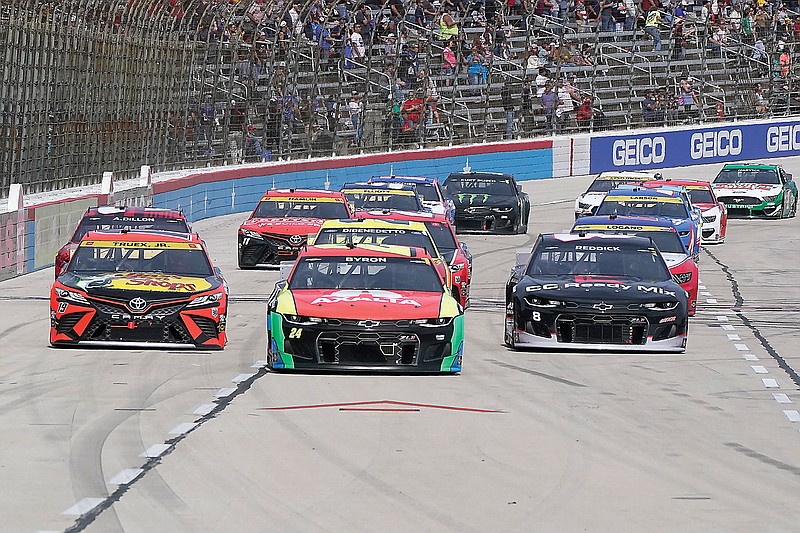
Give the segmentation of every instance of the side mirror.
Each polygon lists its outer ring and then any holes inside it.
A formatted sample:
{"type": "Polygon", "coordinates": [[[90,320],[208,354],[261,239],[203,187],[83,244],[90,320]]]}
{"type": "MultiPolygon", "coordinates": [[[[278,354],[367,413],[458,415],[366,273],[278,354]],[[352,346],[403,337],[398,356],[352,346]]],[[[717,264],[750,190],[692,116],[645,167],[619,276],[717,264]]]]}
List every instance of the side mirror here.
{"type": "Polygon", "coordinates": [[[523,191],[522,185],[518,183],[516,184],[517,192],[522,193],[523,191]]]}
{"type": "Polygon", "coordinates": [[[213,268],[216,277],[221,280],[224,280],[224,277],[220,268],[218,267],[214,267],[214,270],[213,268]]]}
{"type": "Polygon", "coordinates": [[[786,173],[785,176],[787,182],[789,182],[793,181],[792,174],[786,173]]]}

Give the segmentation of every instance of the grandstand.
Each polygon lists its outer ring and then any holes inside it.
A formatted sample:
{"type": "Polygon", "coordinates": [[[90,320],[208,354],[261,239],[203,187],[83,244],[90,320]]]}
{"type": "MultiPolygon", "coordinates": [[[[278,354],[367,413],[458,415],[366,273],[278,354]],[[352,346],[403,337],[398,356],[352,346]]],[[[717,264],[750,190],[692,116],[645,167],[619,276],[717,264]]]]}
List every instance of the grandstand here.
{"type": "Polygon", "coordinates": [[[572,132],[692,123],[792,114],[798,108],[795,75],[796,42],[800,37],[800,16],[771,1],[760,8],[740,3],[649,0],[612,3],[593,0],[365,0],[182,0],[0,0],[0,196],[6,196],[10,183],[23,183],[30,192],[99,182],[103,170],[130,177],[145,163],[155,171],[523,138],[572,132]]]}

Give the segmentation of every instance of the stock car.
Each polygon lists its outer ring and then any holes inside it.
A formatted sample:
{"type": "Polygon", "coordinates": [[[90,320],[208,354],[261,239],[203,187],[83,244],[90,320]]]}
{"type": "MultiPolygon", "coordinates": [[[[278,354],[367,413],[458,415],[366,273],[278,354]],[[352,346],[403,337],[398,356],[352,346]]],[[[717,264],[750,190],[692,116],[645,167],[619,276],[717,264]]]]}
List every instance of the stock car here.
{"type": "Polygon", "coordinates": [[[450,173],[443,185],[446,195],[454,201],[456,207],[455,222],[456,232],[469,231],[496,233],[526,234],[531,206],[528,194],[523,191],[521,185],[517,184],[513,175],[488,172],[464,172],[450,173]]]}
{"type": "Polygon", "coordinates": [[[376,210],[398,210],[427,212],[414,186],[401,183],[345,183],[340,190],[347,200],[357,217],[359,211],[376,210]]]}
{"type": "Polygon", "coordinates": [[[292,189],[274,189],[266,192],[248,219],[242,223],[238,231],[238,265],[240,269],[263,267],[277,267],[281,261],[294,260],[305,243],[309,234],[315,233],[326,219],[351,218],[351,212],[344,195],[336,191],[292,189]]]}
{"type": "Polygon", "coordinates": [[[602,215],[663,217],[671,222],[675,227],[685,247],[697,262],[699,257],[702,220],[699,210],[693,207],[686,194],[674,188],[665,187],[649,188],[635,186],[619,188],[609,191],[596,211],[596,215],[602,215]]]}
{"type": "Polygon", "coordinates": [[[361,218],[359,219],[339,219],[326,221],[313,238],[313,245],[335,244],[356,246],[365,244],[386,246],[393,245],[420,248],[424,249],[431,257],[434,265],[443,282],[448,288],[452,288],[451,272],[423,222],[361,218]]]}
{"type": "Polygon", "coordinates": [[[100,206],[87,209],[69,241],[57,253],[55,259],[55,274],[56,278],[62,273],[84,235],[90,231],[127,229],[131,230],[168,231],[182,233],[189,233],[190,229],[187,221],[181,210],[146,207],[124,207],[100,206]]]}
{"type": "Polygon", "coordinates": [[[267,363],[270,369],[375,370],[456,373],[461,371],[463,348],[463,309],[444,286],[432,263],[432,259],[423,249],[394,246],[371,246],[320,245],[308,247],[300,256],[286,279],[278,282],[267,303],[267,363]]]}
{"type": "Polygon", "coordinates": [[[570,232],[580,234],[589,233],[630,234],[651,239],[657,246],[668,267],[673,278],[688,293],[689,315],[693,316],[696,312],[699,280],[698,268],[697,264],[684,246],[674,226],[667,220],[655,217],[619,217],[613,215],[584,217],[577,221],[570,232]]]}
{"type": "Polygon", "coordinates": [[[643,186],[648,187],[675,186],[681,187],[686,191],[693,206],[700,209],[702,218],[702,232],[701,239],[702,243],[724,243],[726,237],[728,216],[727,209],[723,203],[718,200],[709,182],[697,180],[679,180],[669,178],[665,179],[646,182],[643,186]]]}
{"type": "Polygon", "coordinates": [[[534,348],[681,352],[685,352],[688,327],[688,299],[685,291],[673,279],[656,245],[648,238],[631,235],[585,234],[543,234],[537,239],[531,254],[518,254],[517,261],[506,287],[506,312],[504,343],[514,349],[529,347],[534,348]]]}
{"type": "Polygon", "coordinates": [[[711,184],[718,199],[726,206],[730,216],[741,216],[748,217],[761,216],[775,218],[794,217],[797,212],[797,203],[798,189],[791,176],[780,165],[770,164],[725,164],[711,184]]]}
{"type": "Polygon", "coordinates": [[[203,243],[197,235],[167,232],[121,231],[89,232],[82,239],[64,273],[55,280],[51,288],[50,305],[50,343],[54,346],[97,345],[114,345],[130,347],[189,347],[221,349],[226,345],[227,285],[219,269],[213,267],[203,243]]]}
{"type": "Polygon", "coordinates": [[[429,177],[417,177],[393,176],[373,177],[369,180],[369,183],[400,183],[414,185],[418,194],[420,195],[423,206],[427,208],[431,213],[444,215],[452,225],[455,220],[455,205],[452,200],[445,195],[440,183],[438,179],[429,177]]]}
{"type": "Polygon", "coordinates": [[[466,243],[458,241],[452,224],[442,215],[429,213],[383,210],[385,211],[367,211],[358,213],[361,217],[389,220],[414,221],[423,223],[432,237],[440,253],[448,265],[451,272],[453,297],[466,309],[469,304],[469,297],[472,275],[472,255],[466,243]]]}
{"type": "Polygon", "coordinates": [[[577,197],[575,201],[574,208],[575,219],[594,214],[597,208],[610,190],[615,189],[623,185],[639,185],[645,183],[646,181],[659,179],[661,175],[657,173],[641,172],[603,172],[597,176],[584,193],[577,197]]]}

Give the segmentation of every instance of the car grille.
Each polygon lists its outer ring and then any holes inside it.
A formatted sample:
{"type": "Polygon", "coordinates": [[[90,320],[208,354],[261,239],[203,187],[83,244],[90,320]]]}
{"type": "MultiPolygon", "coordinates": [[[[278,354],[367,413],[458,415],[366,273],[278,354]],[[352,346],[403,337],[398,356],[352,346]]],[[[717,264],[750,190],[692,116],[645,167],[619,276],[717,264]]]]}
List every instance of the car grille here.
{"type": "Polygon", "coordinates": [[[104,314],[109,314],[109,315],[122,313],[129,314],[145,314],[160,317],[165,317],[170,316],[179,312],[187,305],[184,303],[156,307],[152,307],[143,313],[134,313],[130,311],[124,303],[114,304],[105,303],[105,302],[92,301],[92,303],[97,310],[104,314]]]}
{"type": "Polygon", "coordinates": [[[648,323],[645,317],[638,315],[624,315],[588,314],[586,315],[562,315],[557,318],[556,327],[558,342],[567,343],[595,344],[640,345],[646,343],[648,323]]]}
{"type": "Polygon", "coordinates": [[[713,215],[709,216],[703,216],[702,219],[704,223],[712,223],[716,221],[717,216],[716,215],[713,215]]]}
{"type": "Polygon", "coordinates": [[[708,238],[712,236],[713,235],[715,230],[712,228],[708,229],[703,229],[702,233],[702,237],[704,238],[708,238]]]}
{"type": "Polygon", "coordinates": [[[272,236],[263,236],[264,242],[253,241],[249,244],[241,247],[242,265],[250,265],[276,263],[282,260],[289,259],[297,255],[298,249],[294,247],[291,251],[285,248],[289,247],[300,246],[307,240],[305,236],[298,245],[291,245],[287,238],[276,237],[272,236]]]}
{"type": "Polygon", "coordinates": [[[729,208],[735,208],[755,205],[759,205],[763,202],[760,199],[753,197],[731,196],[733,197],[718,197],[718,200],[725,204],[729,208]]]}
{"type": "Polygon", "coordinates": [[[151,322],[139,325],[131,330],[111,320],[94,318],[84,336],[84,340],[109,341],[118,341],[167,343],[194,344],[193,340],[180,320],[171,320],[164,322],[151,322]]]}
{"type": "Polygon", "coordinates": [[[419,349],[419,339],[414,333],[366,332],[339,332],[333,331],[320,334],[317,340],[318,361],[322,364],[329,364],[388,365],[414,365],[417,361],[419,349]]]}
{"type": "Polygon", "coordinates": [[[203,333],[207,336],[211,338],[217,338],[217,325],[215,321],[206,317],[192,316],[191,319],[203,333]]]}
{"type": "Polygon", "coordinates": [[[85,316],[86,312],[81,312],[79,313],[73,313],[62,316],[58,322],[56,330],[59,334],[65,334],[70,332],[81,319],[85,316]]]}

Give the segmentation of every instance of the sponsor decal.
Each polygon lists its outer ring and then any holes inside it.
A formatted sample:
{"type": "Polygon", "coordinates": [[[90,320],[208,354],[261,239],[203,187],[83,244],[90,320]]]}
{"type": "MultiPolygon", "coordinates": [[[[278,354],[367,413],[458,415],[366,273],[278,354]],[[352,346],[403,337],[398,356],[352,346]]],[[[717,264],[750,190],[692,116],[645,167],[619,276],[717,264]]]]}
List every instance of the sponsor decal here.
{"type": "MultiPolygon", "coordinates": [[[[127,272],[96,276],[89,276],[81,278],[76,285],[85,291],[100,288],[164,292],[196,292],[209,289],[212,285],[206,280],[201,278],[155,273],[140,273],[127,272]]],[[[129,304],[130,309],[134,310],[134,302],[138,298],[134,298],[129,304]]]]}
{"type": "Polygon", "coordinates": [[[720,189],[749,190],[764,190],[764,191],[779,187],[778,185],[765,184],[745,183],[722,183],[720,184],[714,184],[714,189],[720,189]]]}
{"type": "Polygon", "coordinates": [[[354,262],[359,263],[357,262],[368,263],[387,263],[387,258],[381,257],[347,257],[344,259],[348,262],[354,262]]]}
{"type": "Polygon", "coordinates": [[[767,129],[766,138],[766,149],[768,153],[783,152],[787,152],[800,150],[800,123],[793,125],[773,126],[767,129]]]}
{"type": "Polygon", "coordinates": [[[341,191],[347,196],[351,195],[356,197],[361,196],[368,196],[364,199],[374,200],[379,197],[384,197],[387,201],[392,195],[413,196],[417,193],[413,190],[395,189],[349,189],[341,191]]]}
{"type": "Polygon", "coordinates": [[[112,220],[116,222],[124,221],[129,222],[151,222],[155,223],[157,219],[150,217],[145,217],[123,216],[115,216],[112,220]]]}
{"type": "Polygon", "coordinates": [[[341,198],[333,197],[290,196],[280,196],[268,195],[270,196],[265,196],[260,200],[263,202],[281,202],[304,203],[308,204],[315,203],[344,203],[341,198]]]}
{"type": "Polygon", "coordinates": [[[691,158],[696,160],[700,159],[720,157],[735,156],[741,154],[743,142],[742,139],[742,133],[740,129],[727,130],[723,130],[699,132],[692,134],[690,141],[690,154],[691,158]]]}
{"type": "Polygon", "coordinates": [[[616,251],[616,252],[620,251],[620,246],[608,246],[586,245],[576,245],[575,248],[576,251],[616,251]]]}
{"type": "Polygon", "coordinates": [[[267,218],[254,218],[247,221],[242,225],[242,228],[249,229],[253,226],[257,229],[266,226],[321,226],[324,220],[318,218],[300,217],[288,217],[284,218],[280,217],[271,217],[267,218]]]}
{"type": "Polygon", "coordinates": [[[81,247],[106,248],[127,248],[164,249],[202,250],[200,243],[174,242],[152,241],[144,242],[104,241],[82,241],[80,244],[81,247]]]}
{"type": "Polygon", "coordinates": [[[665,138],[661,136],[651,137],[620,139],[614,142],[612,148],[612,161],[615,166],[647,165],[654,164],[663,163],[666,156],[666,143],[665,138]]]}
{"type": "Polygon", "coordinates": [[[339,290],[324,296],[319,297],[312,301],[311,305],[330,303],[336,303],[345,302],[349,303],[362,302],[378,303],[404,305],[412,305],[416,307],[421,307],[421,304],[415,300],[394,292],[381,290],[339,290]]]}
{"type": "Polygon", "coordinates": [[[673,196],[660,195],[644,196],[607,196],[605,200],[623,203],[638,203],[642,202],[651,203],[683,203],[683,199],[681,197],[673,196]]]}
{"type": "Polygon", "coordinates": [[[372,233],[383,234],[404,234],[409,233],[403,229],[394,229],[372,228],[334,228],[332,229],[325,230],[325,233],[367,233],[374,234],[372,233]]]}
{"type": "Polygon", "coordinates": [[[576,225],[573,229],[573,231],[648,231],[664,231],[666,232],[673,231],[672,228],[663,226],[642,226],[618,224],[589,224],[585,225],[576,225]]]}
{"type": "Polygon", "coordinates": [[[491,196],[487,194],[457,194],[457,198],[460,203],[466,203],[473,204],[477,199],[479,203],[485,203],[491,196]]]}
{"type": "Polygon", "coordinates": [[[614,289],[620,291],[628,291],[635,288],[636,291],[651,294],[655,294],[671,296],[675,296],[675,292],[667,290],[657,286],[637,285],[628,285],[620,283],[608,282],[566,282],[562,283],[550,283],[538,285],[530,285],[525,288],[525,292],[537,292],[543,290],[557,290],[575,288],[581,288],[585,289],[596,288],[605,288],[614,289]]]}

